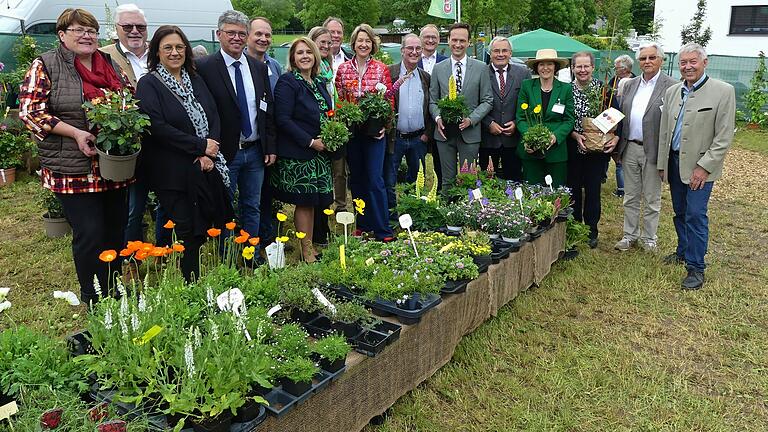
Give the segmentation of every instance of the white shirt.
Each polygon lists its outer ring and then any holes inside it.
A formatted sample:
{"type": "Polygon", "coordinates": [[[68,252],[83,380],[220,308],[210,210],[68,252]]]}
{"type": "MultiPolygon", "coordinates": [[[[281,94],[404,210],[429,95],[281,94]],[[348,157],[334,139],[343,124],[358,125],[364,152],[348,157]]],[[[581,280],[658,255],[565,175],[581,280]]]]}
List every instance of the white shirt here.
{"type": "Polygon", "coordinates": [[[454,77],[457,81],[458,85],[457,68],[456,64],[461,63],[461,79],[462,87],[466,80],[467,64],[467,58],[466,53],[463,58],[459,60],[455,60],[452,55],[450,59],[454,77]]]}
{"type": "MultiPolygon", "coordinates": [[[[501,89],[501,85],[499,77],[499,69],[494,66],[492,66],[494,71],[494,75],[497,82],[498,88],[501,89]]],[[[508,66],[506,66],[502,69],[501,69],[503,76],[504,74],[505,82],[505,86],[509,85],[506,81],[507,70],[508,66]]]]}
{"type": "Polygon", "coordinates": [[[431,56],[426,56],[422,55],[421,60],[422,60],[423,70],[427,72],[427,73],[431,75],[433,69],[436,63],[437,56],[436,52],[437,51],[433,52],[431,56]]]}
{"type": "Polygon", "coordinates": [[[334,73],[335,74],[339,66],[347,60],[343,50],[339,49],[339,50],[338,54],[334,55],[332,53],[332,59],[333,61],[332,66],[334,73]]]}
{"type": "Polygon", "coordinates": [[[643,142],[643,134],[642,123],[644,115],[660,73],[659,70],[654,77],[646,82],[641,74],[639,85],[632,102],[630,115],[628,140],[643,142]]]}
{"type": "Polygon", "coordinates": [[[241,136],[241,141],[253,141],[258,139],[258,129],[256,119],[258,111],[254,83],[246,56],[243,52],[239,59],[235,59],[222,50],[220,50],[222,55],[235,92],[237,95],[237,87],[235,79],[235,67],[233,63],[239,60],[241,64],[240,69],[242,76],[248,104],[249,117],[252,119],[252,131],[251,135],[247,137],[241,136]]]}
{"type": "Polygon", "coordinates": [[[142,77],[148,72],[147,61],[148,57],[148,49],[146,49],[140,58],[121,43],[119,43],[120,48],[125,55],[132,69],[135,76],[137,82],[142,77]]]}

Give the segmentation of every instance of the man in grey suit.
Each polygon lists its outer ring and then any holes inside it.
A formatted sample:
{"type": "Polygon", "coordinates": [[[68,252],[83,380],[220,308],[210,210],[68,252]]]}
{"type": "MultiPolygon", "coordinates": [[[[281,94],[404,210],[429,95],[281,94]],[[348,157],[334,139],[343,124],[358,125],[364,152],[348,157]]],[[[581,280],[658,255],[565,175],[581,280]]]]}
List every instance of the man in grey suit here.
{"type": "Polygon", "coordinates": [[[493,105],[491,111],[482,119],[482,140],[479,152],[480,167],[487,168],[490,159],[495,167],[499,166],[499,159],[503,168],[500,176],[506,180],[522,181],[521,162],[516,153],[516,148],[520,140],[520,136],[514,121],[517,109],[517,99],[520,86],[523,80],[531,78],[530,70],[524,66],[510,63],[513,50],[510,41],[506,38],[497,36],[490,43],[491,64],[488,71],[493,93],[493,105]]]}
{"type": "Polygon", "coordinates": [[[458,164],[466,162],[472,163],[477,160],[481,137],[481,121],[492,108],[493,99],[487,67],[484,63],[468,57],[466,52],[469,42],[470,29],[467,23],[454,23],[449,30],[449,45],[451,49],[450,59],[437,64],[433,69],[430,85],[430,112],[436,123],[434,135],[436,140],[441,162],[443,192],[447,191],[455,180],[458,164]],[[448,94],[449,79],[452,75],[455,79],[458,92],[465,96],[465,102],[470,111],[470,115],[459,124],[459,132],[457,136],[446,136],[445,127],[441,119],[438,101],[448,94]]]}
{"type": "Polygon", "coordinates": [[[660,176],[669,180],[678,244],[676,252],[668,256],[665,263],[686,263],[688,274],[682,283],[682,289],[693,290],[700,289],[704,281],[705,257],[708,241],[708,226],[707,207],[714,181],[720,178],[725,156],[734,136],[735,120],[735,94],[733,85],[708,77],[705,72],[708,63],[706,51],[697,43],[688,43],[679,50],[679,68],[684,81],[671,86],[665,93],[661,120],[657,166],[660,176]]]}
{"type": "Polygon", "coordinates": [[[623,123],[617,152],[624,171],[624,219],[623,238],[615,245],[615,249],[626,252],[635,242],[646,251],[655,252],[661,200],[661,181],[657,172],[658,140],[661,117],[662,97],[667,89],[677,81],[660,71],[664,58],[664,53],[659,44],[651,43],[640,48],[637,52],[636,57],[642,70],[641,76],[631,78],[625,86],[619,109],[626,115],[623,123]],[[640,223],[641,202],[645,201],[642,227],[640,223]]]}

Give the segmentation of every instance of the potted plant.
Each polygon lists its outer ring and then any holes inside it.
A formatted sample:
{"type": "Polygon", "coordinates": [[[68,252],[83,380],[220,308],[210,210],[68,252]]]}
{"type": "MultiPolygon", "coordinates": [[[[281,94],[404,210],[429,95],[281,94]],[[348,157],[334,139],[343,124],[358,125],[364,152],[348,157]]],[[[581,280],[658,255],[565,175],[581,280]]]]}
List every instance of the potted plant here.
{"type": "Polygon", "coordinates": [[[318,273],[314,266],[307,265],[299,265],[301,266],[286,267],[279,272],[278,286],[280,291],[280,304],[285,308],[289,310],[291,318],[297,321],[305,323],[310,321],[316,317],[322,306],[313,293],[311,289],[318,285],[318,273]]]}
{"type": "Polygon", "coordinates": [[[528,112],[530,107],[527,103],[523,103],[520,107],[525,113],[526,119],[531,126],[525,133],[522,138],[525,150],[531,156],[535,158],[542,159],[545,157],[545,153],[553,144],[551,140],[553,133],[542,123],[542,106],[538,105],[532,108],[534,121],[532,122],[528,112]]]}
{"type": "Polygon", "coordinates": [[[99,170],[102,177],[109,180],[122,181],[129,179],[134,176],[136,162],[141,146],[141,138],[150,125],[149,117],[140,111],[129,90],[123,89],[117,91],[106,91],[104,97],[88,101],[83,104],[89,124],[97,130],[95,147],[99,157],[99,170]]]}
{"type": "Polygon", "coordinates": [[[8,118],[9,108],[6,108],[0,126],[0,187],[15,182],[16,167],[21,166],[23,161],[22,156],[31,146],[28,132],[20,121],[8,118]]]}
{"type": "Polygon", "coordinates": [[[516,243],[520,241],[531,221],[524,215],[514,211],[509,213],[500,226],[500,234],[503,241],[510,243],[516,243]]]}
{"type": "Polygon", "coordinates": [[[65,236],[71,232],[71,227],[64,214],[61,203],[54,193],[45,188],[41,188],[39,198],[39,202],[45,210],[43,216],[44,226],[47,238],[57,238],[65,236]]]}
{"type": "Polygon", "coordinates": [[[277,366],[278,372],[283,378],[281,381],[283,390],[290,394],[298,397],[309,391],[312,385],[312,380],[319,370],[313,361],[305,357],[297,356],[286,359],[277,366]]]}
{"type": "Polygon", "coordinates": [[[471,215],[470,212],[470,205],[463,201],[460,201],[441,208],[448,230],[455,232],[460,232],[464,226],[470,222],[471,215]]]}
{"type": "Polygon", "coordinates": [[[334,110],[327,111],[327,116],[321,122],[320,138],[325,146],[327,151],[332,153],[337,151],[343,147],[348,141],[350,137],[350,133],[347,125],[343,122],[336,119],[334,110]]]}
{"type": "Polygon", "coordinates": [[[440,117],[442,121],[446,138],[457,136],[460,132],[459,125],[469,114],[469,109],[466,104],[464,95],[458,94],[455,79],[451,74],[448,84],[448,95],[440,99],[437,104],[440,111],[440,117]]]}
{"type": "Polygon", "coordinates": [[[332,373],[336,372],[344,367],[347,355],[351,349],[345,338],[340,335],[331,335],[318,340],[312,345],[311,349],[319,358],[320,367],[325,370],[332,373]]]}
{"type": "Polygon", "coordinates": [[[353,301],[347,302],[338,302],[335,306],[335,312],[331,312],[329,316],[332,322],[332,328],[340,332],[347,338],[352,338],[359,334],[362,330],[361,322],[371,317],[368,311],[362,304],[353,301]]]}
{"type": "Polygon", "coordinates": [[[585,137],[584,144],[585,148],[590,152],[595,152],[599,153],[603,152],[605,146],[614,136],[612,132],[604,133],[597,127],[593,124],[593,120],[603,111],[604,95],[605,92],[601,86],[589,84],[587,88],[583,90],[587,98],[587,113],[581,120],[583,132],[585,137]]]}
{"type": "Polygon", "coordinates": [[[359,99],[358,104],[365,118],[365,120],[361,126],[361,132],[369,136],[378,136],[381,130],[392,120],[393,114],[393,109],[391,103],[385,96],[386,88],[387,87],[380,83],[376,87],[376,91],[365,92],[359,99]]]}

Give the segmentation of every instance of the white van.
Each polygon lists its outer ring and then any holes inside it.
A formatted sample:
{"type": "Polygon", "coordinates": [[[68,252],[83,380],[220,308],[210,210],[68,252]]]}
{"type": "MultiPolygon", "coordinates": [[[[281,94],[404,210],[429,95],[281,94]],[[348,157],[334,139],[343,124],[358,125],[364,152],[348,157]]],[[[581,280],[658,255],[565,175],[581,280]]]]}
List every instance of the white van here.
{"type": "Polygon", "coordinates": [[[0,33],[54,34],[57,18],[67,8],[82,8],[94,14],[101,26],[101,38],[107,39],[113,30],[106,27],[107,23],[112,21],[114,17],[107,17],[107,6],[113,15],[115,7],[120,4],[133,3],[144,11],[149,25],[149,38],[159,26],[168,24],[180,26],[190,40],[203,40],[214,41],[218,17],[224,11],[232,8],[231,0],[56,0],[0,0],[0,33]]]}

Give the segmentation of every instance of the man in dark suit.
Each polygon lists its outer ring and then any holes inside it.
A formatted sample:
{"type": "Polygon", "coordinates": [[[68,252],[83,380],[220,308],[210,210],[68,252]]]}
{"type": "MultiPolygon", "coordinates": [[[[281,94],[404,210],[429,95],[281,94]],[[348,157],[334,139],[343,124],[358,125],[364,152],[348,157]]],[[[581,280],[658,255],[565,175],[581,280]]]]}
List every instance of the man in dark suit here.
{"type": "Polygon", "coordinates": [[[436,52],[439,45],[439,31],[436,25],[432,24],[427,24],[421,29],[420,34],[422,45],[422,53],[417,66],[430,74],[435,65],[447,59],[448,57],[436,52]]]}
{"type": "Polygon", "coordinates": [[[521,162],[516,153],[516,148],[520,140],[520,135],[516,127],[515,120],[517,109],[517,99],[520,86],[523,80],[531,78],[530,70],[522,65],[511,64],[512,46],[508,39],[501,37],[495,37],[490,44],[491,63],[489,67],[490,80],[493,93],[493,108],[482,120],[483,125],[481,146],[479,154],[480,168],[486,168],[490,158],[494,166],[498,168],[500,158],[503,169],[501,177],[509,180],[522,181],[521,162]]]}
{"type": "Polygon", "coordinates": [[[402,62],[388,66],[390,74],[394,82],[394,104],[397,117],[394,130],[388,135],[388,146],[385,164],[385,180],[387,187],[389,209],[396,207],[396,196],[393,189],[397,179],[397,172],[403,157],[405,155],[408,168],[406,181],[410,183],[415,182],[420,164],[424,165],[425,176],[428,174],[425,162],[428,141],[432,132],[433,124],[429,111],[429,95],[430,75],[416,66],[421,56],[422,46],[420,38],[412,33],[404,36],[401,45],[402,62]]]}
{"type": "Polygon", "coordinates": [[[238,190],[239,224],[248,232],[256,235],[259,229],[261,192],[264,179],[265,167],[274,164],[276,157],[275,129],[273,116],[274,106],[266,65],[243,53],[247,41],[249,20],[242,12],[228,10],[219,17],[217,34],[222,50],[197,61],[197,71],[204,79],[217,104],[221,127],[220,150],[228,162],[231,184],[230,190],[233,199],[238,190]]]}

